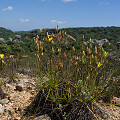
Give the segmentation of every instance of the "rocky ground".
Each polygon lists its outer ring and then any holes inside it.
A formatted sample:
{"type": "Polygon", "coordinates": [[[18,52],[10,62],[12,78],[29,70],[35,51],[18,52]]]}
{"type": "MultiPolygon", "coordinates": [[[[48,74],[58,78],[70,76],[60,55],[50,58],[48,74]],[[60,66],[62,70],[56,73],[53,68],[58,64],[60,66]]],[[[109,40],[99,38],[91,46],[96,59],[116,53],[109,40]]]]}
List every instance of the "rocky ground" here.
{"type": "MultiPolygon", "coordinates": [[[[20,119],[29,120],[50,120],[50,119],[47,115],[39,116],[40,117],[31,116],[28,118],[26,118],[22,117],[24,113],[24,109],[28,106],[29,106],[31,102],[37,93],[36,88],[36,84],[35,79],[30,77],[30,76],[17,73],[17,76],[15,80],[14,81],[10,81],[9,78],[0,78],[1,79],[4,81],[6,81],[4,85],[0,88],[0,120],[22,120],[20,119]]],[[[120,106],[106,105],[98,105],[100,109],[106,113],[104,117],[104,119],[109,120],[120,120],[120,106]]],[[[120,99],[116,98],[115,98],[113,102],[117,104],[120,104],[120,99]]],[[[99,117],[100,120],[104,120],[103,119],[99,117]]],[[[98,114],[97,116],[99,116],[98,114]]]]}
{"type": "MultiPolygon", "coordinates": [[[[14,81],[10,81],[9,78],[5,78],[6,83],[2,86],[0,92],[1,90],[0,97],[0,120],[20,120],[22,118],[24,109],[30,104],[36,94],[36,89],[35,91],[36,87],[35,81],[34,79],[29,77],[29,76],[21,74],[20,75],[18,72],[17,77],[14,81]]],[[[34,117],[34,120],[40,120],[38,119],[50,120],[50,119],[46,114],[45,116],[41,116],[37,118],[34,117]],[[45,119],[43,118],[47,118],[45,119]]],[[[30,118],[33,119],[33,117],[30,118]]],[[[25,120],[27,119],[26,117],[25,120]]]]}

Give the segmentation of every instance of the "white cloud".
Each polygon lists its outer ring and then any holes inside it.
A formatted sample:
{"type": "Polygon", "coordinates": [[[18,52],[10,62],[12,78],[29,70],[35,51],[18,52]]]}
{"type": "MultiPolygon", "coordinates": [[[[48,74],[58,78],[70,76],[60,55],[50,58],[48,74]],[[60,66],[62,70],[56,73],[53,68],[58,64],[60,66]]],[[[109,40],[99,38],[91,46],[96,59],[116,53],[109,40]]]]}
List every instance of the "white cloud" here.
{"type": "Polygon", "coordinates": [[[65,21],[53,20],[49,21],[53,24],[65,24],[67,22],[65,21]]]}
{"type": "Polygon", "coordinates": [[[64,3],[73,2],[74,1],[78,1],[76,0],[62,0],[64,3]]]}
{"type": "Polygon", "coordinates": [[[52,23],[56,23],[58,21],[56,20],[51,20],[50,22],[52,23]]]}
{"type": "Polygon", "coordinates": [[[20,21],[24,23],[27,22],[31,21],[28,19],[26,19],[20,18],[20,21]]]}
{"type": "Polygon", "coordinates": [[[104,1],[99,3],[102,5],[109,5],[109,2],[104,1]]]}
{"type": "Polygon", "coordinates": [[[2,11],[9,11],[13,10],[13,7],[11,6],[6,7],[8,8],[3,8],[2,11]]]}
{"type": "Polygon", "coordinates": [[[57,21],[58,24],[65,24],[67,22],[65,21],[57,21]]]}

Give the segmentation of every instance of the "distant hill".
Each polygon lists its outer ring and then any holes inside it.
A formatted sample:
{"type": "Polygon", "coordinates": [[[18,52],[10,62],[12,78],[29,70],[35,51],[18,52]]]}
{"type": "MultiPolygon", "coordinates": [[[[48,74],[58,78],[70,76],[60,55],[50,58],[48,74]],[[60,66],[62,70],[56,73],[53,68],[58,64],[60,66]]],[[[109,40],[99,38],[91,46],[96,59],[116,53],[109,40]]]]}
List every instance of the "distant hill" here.
{"type": "MultiPolygon", "coordinates": [[[[24,31],[17,31],[14,33],[23,35],[26,34],[35,33],[39,33],[40,31],[40,29],[32,29],[34,30],[24,31]]],[[[45,28],[45,30],[49,30],[49,28],[45,28]]]]}
{"type": "Polygon", "coordinates": [[[13,31],[5,29],[5,28],[0,27],[0,38],[4,38],[6,40],[10,39],[8,38],[12,38],[16,35],[15,34],[13,31]]]}
{"type": "MultiPolygon", "coordinates": [[[[112,40],[116,40],[120,38],[120,27],[116,27],[113,26],[109,27],[82,27],[70,28],[66,28],[64,29],[68,32],[66,33],[72,36],[77,39],[82,39],[83,34],[84,35],[86,40],[91,39],[89,38],[96,39],[105,39],[105,38],[111,41],[112,40]]],[[[31,34],[39,34],[40,30],[41,29],[32,29],[34,30],[26,31],[20,31],[14,33],[25,35],[26,33],[26,35],[31,34]]],[[[46,28],[46,32],[48,31],[50,33],[55,33],[55,30],[54,29],[50,29],[46,28]]]]}

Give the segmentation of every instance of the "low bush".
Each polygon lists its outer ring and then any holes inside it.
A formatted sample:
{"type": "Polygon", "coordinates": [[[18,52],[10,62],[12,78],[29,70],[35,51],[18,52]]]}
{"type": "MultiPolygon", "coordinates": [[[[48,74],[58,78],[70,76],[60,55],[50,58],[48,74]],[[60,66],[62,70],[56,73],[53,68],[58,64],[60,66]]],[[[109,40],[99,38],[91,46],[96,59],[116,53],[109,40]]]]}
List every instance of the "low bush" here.
{"type": "Polygon", "coordinates": [[[49,114],[52,119],[75,119],[79,119],[83,117],[83,119],[90,119],[92,115],[96,118],[92,109],[94,105],[98,100],[102,99],[105,101],[109,101],[113,96],[110,91],[113,83],[118,79],[118,75],[115,74],[116,70],[114,70],[114,66],[112,62],[107,60],[107,56],[109,56],[108,52],[105,51],[102,45],[98,46],[94,46],[90,38],[89,45],[87,45],[84,39],[80,52],[76,50],[73,43],[69,42],[68,38],[69,39],[73,39],[67,35],[65,30],[59,31],[57,27],[55,34],[49,35],[48,31],[46,36],[45,32],[45,28],[39,32],[42,33],[34,39],[36,50],[35,56],[36,66],[36,75],[37,75],[36,79],[39,84],[39,88],[40,92],[31,106],[34,108],[34,112],[39,113],[45,112],[49,114]]]}

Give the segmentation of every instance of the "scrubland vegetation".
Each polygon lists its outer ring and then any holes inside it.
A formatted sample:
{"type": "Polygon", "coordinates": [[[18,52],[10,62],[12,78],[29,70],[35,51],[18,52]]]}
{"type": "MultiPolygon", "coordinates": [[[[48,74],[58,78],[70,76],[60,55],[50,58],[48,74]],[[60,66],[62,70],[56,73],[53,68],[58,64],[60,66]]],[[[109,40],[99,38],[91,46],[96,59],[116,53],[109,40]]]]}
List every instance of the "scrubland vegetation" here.
{"type": "MultiPolygon", "coordinates": [[[[68,28],[59,30],[57,26],[56,28],[51,30],[43,28],[39,32],[36,30],[29,32],[19,32],[22,36],[23,43],[15,43],[11,42],[7,43],[1,42],[0,47],[1,52],[0,57],[0,67],[1,77],[8,77],[12,80],[14,80],[16,76],[16,71],[20,70],[24,72],[26,70],[34,77],[35,77],[38,84],[39,91],[37,100],[32,103],[28,110],[32,113],[46,113],[50,115],[52,119],[58,119],[60,120],[65,119],[69,120],[86,119],[97,119],[97,118],[94,112],[97,103],[101,100],[105,103],[109,103],[113,96],[120,97],[120,49],[115,45],[120,39],[120,28],[115,27],[99,28],[68,28]],[[109,42],[99,46],[94,43],[92,43],[92,39],[108,39],[109,42]]],[[[4,84],[4,81],[1,81],[0,85],[4,84]]]]}

